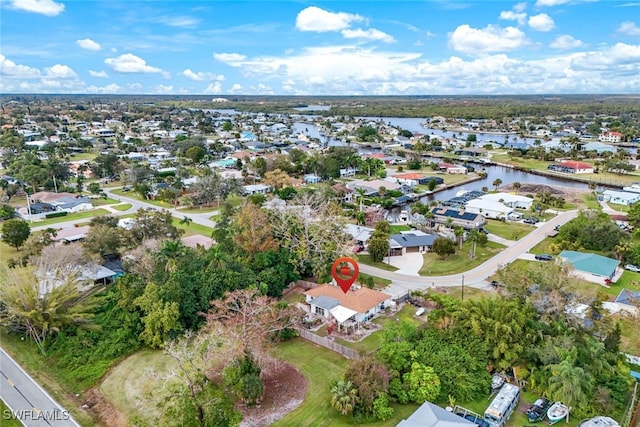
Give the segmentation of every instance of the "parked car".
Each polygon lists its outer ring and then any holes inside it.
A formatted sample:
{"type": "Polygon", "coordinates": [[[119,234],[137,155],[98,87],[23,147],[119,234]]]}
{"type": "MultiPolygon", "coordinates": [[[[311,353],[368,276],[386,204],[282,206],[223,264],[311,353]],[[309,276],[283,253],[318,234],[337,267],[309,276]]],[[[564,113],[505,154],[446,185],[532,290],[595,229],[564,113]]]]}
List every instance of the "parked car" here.
{"type": "Polygon", "coordinates": [[[640,272],[640,268],[632,264],[628,264],[624,266],[624,269],[629,271],[636,272],[640,272]]]}
{"type": "Polygon", "coordinates": [[[536,254],[535,257],[536,260],[543,261],[549,261],[553,259],[553,258],[551,255],[547,254],[536,254]]]}
{"type": "Polygon", "coordinates": [[[353,248],[353,252],[358,253],[362,252],[364,249],[364,247],[360,245],[355,245],[353,248]]]}
{"type": "Polygon", "coordinates": [[[537,218],[533,217],[529,218],[525,218],[523,221],[523,223],[530,224],[536,224],[540,221],[537,218]]]}

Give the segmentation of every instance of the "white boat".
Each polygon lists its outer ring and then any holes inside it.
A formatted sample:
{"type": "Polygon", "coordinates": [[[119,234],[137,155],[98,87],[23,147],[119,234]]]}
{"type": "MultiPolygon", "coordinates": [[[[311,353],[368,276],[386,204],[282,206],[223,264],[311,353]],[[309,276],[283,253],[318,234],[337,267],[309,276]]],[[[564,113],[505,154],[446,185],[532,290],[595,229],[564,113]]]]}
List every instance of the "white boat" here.
{"type": "Polygon", "coordinates": [[[612,418],[604,416],[596,416],[596,417],[583,421],[579,425],[579,427],[620,427],[620,424],[612,418]]]}
{"type": "Polygon", "coordinates": [[[415,314],[417,315],[415,316],[421,316],[423,313],[424,315],[425,309],[421,307],[417,309],[415,314]]]}
{"type": "Polygon", "coordinates": [[[561,402],[556,402],[547,410],[547,417],[550,423],[552,424],[562,420],[562,419],[566,418],[569,413],[569,408],[561,402]]]}
{"type": "Polygon", "coordinates": [[[492,377],[492,382],[491,386],[493,390],[500,388],[504,383],[505,379],[502,375],[498,374],[494,374],[492,377]]]}

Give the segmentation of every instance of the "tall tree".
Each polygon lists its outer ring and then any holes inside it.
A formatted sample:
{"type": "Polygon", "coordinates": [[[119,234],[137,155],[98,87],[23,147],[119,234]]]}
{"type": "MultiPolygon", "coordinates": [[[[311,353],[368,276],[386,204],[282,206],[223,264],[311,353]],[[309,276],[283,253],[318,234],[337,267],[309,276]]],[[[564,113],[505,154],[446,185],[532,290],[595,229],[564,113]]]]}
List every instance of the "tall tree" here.
{"type": "Polygon", "coordinates": [[[349,380],[342,379],[334,382],[331,386],[331,404],[334,409],[338,410],[341,414],[346,415],[353,412],[355,407],[358,395],[358,391],[349,380]]]}
{"type": "Polygon", "coordinates": [[[232,237],[233,242],[243,251],[253,258],[257,253],[279,248],[273,236],[273,230],[267,214],[262,208],[252,203],[247,203],[236,215],[232,227],[233,230],[232,237]]]}
{"type": "Polygon", "coordinates": [[[17,250],[25,243],[31,233],[30,228],[27,222],[21,219],[13,219],[5,220],[2,225],[2,241],[13,247],[17,250]]]}

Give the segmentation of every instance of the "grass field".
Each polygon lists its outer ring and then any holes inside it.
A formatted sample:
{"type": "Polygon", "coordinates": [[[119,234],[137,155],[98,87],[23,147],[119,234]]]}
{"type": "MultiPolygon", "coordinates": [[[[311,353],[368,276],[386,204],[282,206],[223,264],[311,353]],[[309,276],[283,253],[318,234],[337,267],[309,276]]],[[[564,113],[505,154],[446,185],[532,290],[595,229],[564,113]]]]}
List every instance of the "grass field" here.
{"type": "Polygon", "coordinates": [[[212,213],[217,211],[219,209],[216,207],[206,207],[204,208],[180,208],[179,207],[178,212],[189,213],[212,213]]]}
{"type": "Polygon", "coordinates": [[[469,255],[471,242],[465,242],[461,250],[458,247],[456,253],[443,259],[437,254],[430,252],[423,255],[424,261],[423,265],[419,272],[420,276],[433,276],[455,274],[462,273],[476,267],[503,250],[504,246],[494,242],[489,242],[484,246],[477,245],[475,258],[470,260],[469,255]]]}
{"type": "Polygon", "coordinates": [[[136,417],[151,422],[158,414],[158,405],[163,395],[160,391],[165,384],[152,378],[152,374],[167,375],[175,366],[174,360],[159,350],[143,349],[125,359],[113,368],[98,387],[111,404],[129,419],[136,417]]]}
{"type": "Polygon", "coordinates": [[[388,279],[381,278],[376,276],[372,276],[364,273],[359,273],[359,282],[360,282],[369,277],[373,278],[373,281],[376,288],[383,288],[387,286],[392,283],[392,281],[388,279]]]}
{"type": "Polygon", "coordinates": [[[110,212],[104,209],[98,209],[70,214],[65,216],[42,220],[43,221],[35,221],[29,223],[30,227],[37,227],[46,226],[59,223],[76,220],[83,219],[91,218],[96,216],[109,214],[110,212]]]}
{"type": "Polygon", "coordinates": [[[489,220],[485,227],[489,232],[505,239],[512,240],[516,240],[525,236],[535,229],[533,226],[518,222],[506,222],[495,220],[489,220]]]}
{"type": "MultiPolygon", "coordinates": [[[[391,265],[390,265],[385,262],[372,262],[370,255],[366,254],[359,254],[357,257],[357,262],[368,265],[382,269],[390,271],[395,271],[399,269],[391,265]]],[[[387,258],[385,256],[385,261],[387,258]]]]}
{"type": "Polygon", "coordinates": [[[175,208],[172,204],[163,201],[157,200],[149,200],[145,199],[139,194],[135,192],[131,191],[126,192],[121,189],[116,189],[118,190],[113,190],[113,193],[133,199],[145,202],[162,208],[169,209],[175,208]]]}
{"type": "Polygon", "coordinates": [[[109,198],[103,199],[104,198],[100,198],[98,199],[91,199],[91,202],[93,206],[99,206],[110,205],[114,204],[119,203],[119,201],[114,199],[109,198]]]}
{"type": "Polygon", "coordinates": [[[413,229],[410,226],[406,225],[390,225],[390,229],[389,233],[392,234],[398,234],[403,231],[409,231],[413,229]]]}
{"type": "MultiPolygon", "coordinates": [[[[349,361],[336,353],[298,338],[279,344],[274,353],[279,358],[296,366],[302,373],[308,381],[308,387],[304,401],[298,408],[282,419],[272,425],[284,427],[291,426],[327,426],[336,427],[358,425],[352,417],[342,415],[331,407],[329,389],[332,381],[340,378],[348,365],[349,361]]],[[[366,425],[375,427],[394,426],[414,412],[418,405],[411,404],[409,405],[392,405],[395,412],[394,417],[384,422],[367,423],[366,425]]]]}
{"type": "Polygon", "coordinates": [[[189,236],[199,234],[207,237],[211,237],[213,230],[212,228],[202,225],[191,222],[190,224],[182,224],[180,223],[182,219],[180,218],[173,217],[172,221],[172,225],[176,227],[185,231],[184,236],[189,236]]]}
{"type": "Polygon", "coordinates": [[[111,206],[114,209],[120,211],[125,211],[131,208],[132,206],[132,204],[128,203],[123,203],[119,204],[111,206]]]}

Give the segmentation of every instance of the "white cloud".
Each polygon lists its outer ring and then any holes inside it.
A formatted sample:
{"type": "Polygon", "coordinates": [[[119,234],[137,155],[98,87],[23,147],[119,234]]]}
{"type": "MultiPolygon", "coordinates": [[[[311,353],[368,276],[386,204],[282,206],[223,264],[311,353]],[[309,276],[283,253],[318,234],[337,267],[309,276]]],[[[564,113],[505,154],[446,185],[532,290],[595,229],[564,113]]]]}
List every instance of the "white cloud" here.
{"type": "Polygon", "coordinates": [[[301,31],[323,32],[334,31],[338,31],[349,28],[352,22],[360,22],[365,20],[362,16],[355,14],[351,14],[342,12],[336,13],[327,11],[323,9],[314,6],[310,6],[300,11],[296,19],[296,28],[301,31]]]}
{"type": "Polygon", "coordinates": [[[172,94],[176,91],[174,91],[174,87],[171,85],[165,85],[159,84],[161,85],[157,85],[154,89],[154,93],[161,94],[172,94]]]}
{"type": "Polygon", "coordinates": [[[537,0],[536,4],[536,7],[547,7],[560,5],[568,3],[573,0],[537,0]]]}
{"type": "Polygon", "coordinates": [[[52,0],[11,0],[11,6],[12,8],[26,11],[45,15],[46,16],[56,16],[65,10],[65,5],[61,3],[57,3],[52,0]]]}
{"type": "Polygon", "coordinates": [[[240,84],[237,83],[233,85],[230,90],[229,93],[234,94],[240,94],[244,92],[244,87],[240,84]]]}
{"type": "Polygon", "coordinates": [[[220,82],[216,82],[208,85],[206,89],[204,91],[205,94],[218,94],[222,93],[222,89],[221,84],[220,82]]]}
{"type": "Polygon", "coordinates": [[[79,77],[71,68],[65,65],[57,64],[53,66],[45,68],[45,74],[47,78],[60,79],[71,79],[79,77]]]}
{"type": "Polygon", "coordinates": [[[163,73],[162,69],[148,65],[145,60],[132,54],[128,53],[119,56],[115,58],[109,58],[105,59],[105,63],[116,72],[125,73],[163,73]]]}
{"type": "Polygon", "coordinates": [[[112,94],[116,94],[120,92],[122,88],[118,85],[114,83],[110,84],[102,87],[93,85],[87,87],[86,89],[86,93],[112,94]]]}
{"type": "Polygon", "coordinates": [[[499,18],[505,20],[517,21],[519,25],[523,25],[526,21],[527,14],[522,12],[508,11],[501,11],[499,18]]]}
{"type": "Polygon", "coordinates": [[[550,16],[545,13],[541,13],[541,14],[530,16],[528,21],[528,25],[535,30],[545,32],[552,30],[554,28],[555,24],[554,20],[550,16]]]}
{"type": "Polygon", "coordinates": [[[185,16],[176,16],[174,17],[164,17],[160,18],[159,22],[168,26],[177,27],[191,27],[196,26],[200,21],[196,18],[185,16]]]}
{"type": "Polygon", "coordinates": [[[19,65],[12,61],[6,58],[4,55],[0,54],[0,75],[6,78],[23,78],[28,79],[41,77],[40,71],[36,68],[31,67],[22,65],[19,65]]]}
{"type": "Polygon", "coordinates": [[[550,43],[550,47],[555,49],[564,50],[576,48],[582,46],[583,42],[575,38],[570,35],[560,35],[550,43]]]}
{"type": "Polygon", "coordinates": [[[386,43],[390,43],[396,40],[390,35],[376,29],[369,29],[365,30],[361,29],[345,29],[340,32],[347,39],[363,39],[377,41],[381,41],[386,43]]]}
{"type": "Polygon", "coordinates": [[[107,78],[109,77],[107,73],[104,71],[98,71],[88,70],[89,74],[93,77],[100,78],[107,78]]]}
{"type": "Polygon", "coordinates": [[[525,35],[522,31],[514,27],[510,27],[502,28],[489,25],[483,29],[477,29],[465,24],[457,27],[455,31],[449,35],[449,46],[457,51],[471,55],[512,50],[521,47],[527,43],[525,35]]]}
{"type": "Polygon", "coordinates": [[[194,72],[190,69],[185,69],[182,74],[186,77],[192,80],[197,81],[207,81],[214,80],[223,81],[225,76],[221,75],[217,75],[212,73],[202,72],[194,72]]]}
{"type": "Polygon", "coordinates": [[[241,54],[235,53],[214,53],[213,55],[216,60],[227,63],[242,61],[246,60],[246,56],[241,54]]]}
{"type": "Polygon", "coordinates": [[[527,5],[527,3],[526,2],[522,2],[513,6],[513,10],[517,12],[522,12],[526,9],[527,5]]]}
{"type": "Polygon", "coordinates": [[[622,22],[619,26],[616,31],[618,33],[627,35],[632,36],[640,36],[640,29],[635,23],[630,21],[625,21],[627,22],[622,22]]]}
{"type": "Polygon", "coordinates": [[[96,42],[88,38],[84,39],[76,40],[76,44],[82,48],[88,50],[94,51],[98,51],[102,49],[102,47],[96,42]]]}

